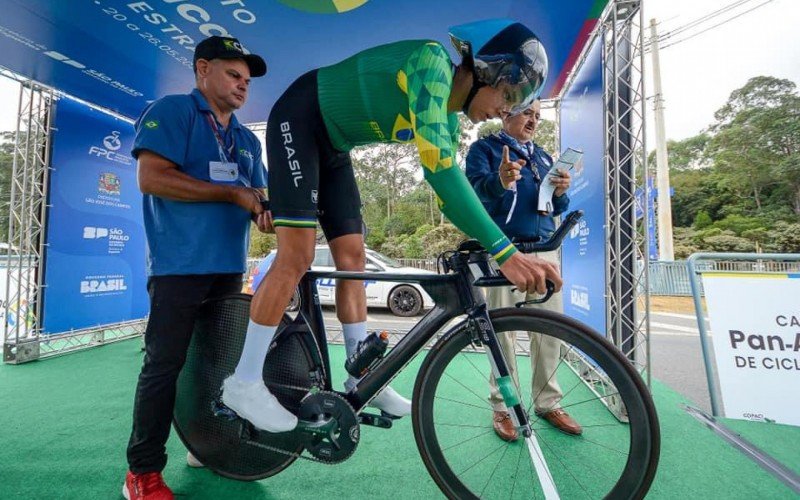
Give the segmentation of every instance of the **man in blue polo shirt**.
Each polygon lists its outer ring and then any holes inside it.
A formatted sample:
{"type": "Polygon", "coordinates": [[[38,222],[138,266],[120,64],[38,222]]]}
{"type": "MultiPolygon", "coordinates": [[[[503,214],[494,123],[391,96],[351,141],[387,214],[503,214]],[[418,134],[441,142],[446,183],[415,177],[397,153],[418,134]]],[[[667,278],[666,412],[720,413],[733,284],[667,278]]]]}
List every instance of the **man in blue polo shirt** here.
{"type": "Polygon", "coordinates": [[[138,181],[142,193],[147,246],[148,291],[150,298],[150,314],[145,335],[145,355],[135,395],[132,432],[127,450],[129,467],[122,493],[128,499],[172,499],[173,495],[160,474],[167,462],[165,446],[169,434],[175,399],[177,378],[185,360],[196,315],[202,302],[211,297],[240,292],[245,269],[251,219],[265,232],[270,224],[261,204],[266,183],[261,146],[254,134],[240,124],[233,113],[245,103],[251,78],[266,74],[266,64],[260,56],[245,53],[237,39],[214,36],[198,44],[193,57],[197,88],[187,95],[171,95],[155,101],[146,108],[136,123],[136,137],[132,154],[138,161],[138,181]]]}

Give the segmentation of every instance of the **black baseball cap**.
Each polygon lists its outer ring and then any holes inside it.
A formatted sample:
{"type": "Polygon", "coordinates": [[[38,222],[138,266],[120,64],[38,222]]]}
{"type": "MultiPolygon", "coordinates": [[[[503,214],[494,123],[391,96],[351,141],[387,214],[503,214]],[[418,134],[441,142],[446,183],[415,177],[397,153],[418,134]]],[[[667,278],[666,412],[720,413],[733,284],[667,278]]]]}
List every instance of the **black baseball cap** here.
{"type": "Polygon", "coordinates": [[[257,55],[245,53],[239,40],[235,38],[216,36],[212,36],[200,42],[195,49],[193,63],[193,68],[196,72],[196,63],[198,59],[212,60],[215,59],[243,59],[248,66],[252,77],[260,77],[266,74],[267,70],[267,66],[263,58],[257,55]]]}

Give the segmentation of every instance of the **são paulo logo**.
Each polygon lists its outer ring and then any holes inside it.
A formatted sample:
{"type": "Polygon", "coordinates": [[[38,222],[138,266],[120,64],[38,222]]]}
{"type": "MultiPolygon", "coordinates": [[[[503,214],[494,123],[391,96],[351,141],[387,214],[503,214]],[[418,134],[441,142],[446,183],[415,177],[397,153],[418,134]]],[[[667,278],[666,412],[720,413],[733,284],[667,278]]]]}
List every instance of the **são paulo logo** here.
{"type": "Polygon", "coordinates": [[[279,0],[279,2],[290,7],[306,12],[324,14],[330,14],[343,13],[358,8],[365,4],[369,0],[279,0]]]}

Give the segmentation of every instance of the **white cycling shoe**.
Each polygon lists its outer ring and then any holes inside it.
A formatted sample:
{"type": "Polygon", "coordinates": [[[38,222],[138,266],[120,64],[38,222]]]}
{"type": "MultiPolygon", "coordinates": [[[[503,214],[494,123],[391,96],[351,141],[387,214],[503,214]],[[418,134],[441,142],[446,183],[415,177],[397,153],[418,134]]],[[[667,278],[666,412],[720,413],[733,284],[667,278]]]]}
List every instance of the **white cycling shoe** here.
{"type": "Polygon", "coordinates": [[[253,382],[243,382],[231,375],[223,381],[222,402],[242,418],[247,420],[258,429],[275,433],[292,431],[297,425],[297,417],[283,407],[277,399],[260,380],[253,382]]]}
{"type": "Polygon", "coordinates": [[[187,455],[186,460],[188,466],[194,468],[201,468],[205,467],[203,463],[196,458],[190,451],[187,451],[187,455]]]}
{"type": "MultiPolygon", "coordinates": [[[[405,398],[395,391],[391,386],[387,386],[371,400],[368,406],[376,408],[394,417],[403,417],[410,414],[412,406],[411,401],[405,398]]],[[[357,382],[354,378],[349,377],[345,383],[345,387],[347,391],[353,390],[357,382]]]]}

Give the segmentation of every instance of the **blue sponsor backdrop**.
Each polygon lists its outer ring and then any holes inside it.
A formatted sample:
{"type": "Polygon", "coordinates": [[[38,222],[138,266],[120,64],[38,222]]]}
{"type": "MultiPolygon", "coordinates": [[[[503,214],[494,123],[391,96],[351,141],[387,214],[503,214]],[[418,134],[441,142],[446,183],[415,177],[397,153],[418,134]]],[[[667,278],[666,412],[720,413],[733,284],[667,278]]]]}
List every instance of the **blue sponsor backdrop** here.
{"type": "Polygon", "coordinates": [[[597,0],[279,0],[0,0],[0,64],[11,70],[127,116],[136,117],[149,101],[167,94],[186,93],[193,87],[192,60],[195,44],[210,34],[237,36],[247,49],[266,58],[269,69],[267,77],[253,81],[248,104],[237,114],[244,123],[266,121],[272,103],[293,80],[310,69],[334,63],[370,46],[405,39],[433,39],[443,42],[455,57],[447,37],[447,26],[490,17],[510,17],[528,24],[543,40],[550,59],[550,76],[542,96],[553,97],[560,90],[554,87],[560,74],[570,70],[571,58],[584,44],[587,20],[596,19],[607,1],[597,0]]]}
{"type": "Polygon", "coordinates": [[[560,119],[562,148],[571,147],[584,151],[583,168],[572,172],[573,180],[568,193],[571,199],[570,210],[582,209],[585,213],[583,218],[564,241],[562,254],[564,285],[563,289],[565,313],[591,326],[600,332],[606,332],[606,314],[605,291],[606,287],[605,228],[605,191],[603,82],[601,45],[598,40],[593,46],[575,80],[562,101],[560,119]]]}
{"type": "Polygon", "coordinates": [[[69,99],[61,99],[56,103],[50,181],[48,222],[46,236],[44,312],[43,325],[46,334],[145,317],[148,312],[145,263],[145,237],[142,219],[141,194],[138,190],[134,160],[129,153],[133,143],[134,131],[132,125],[69,99]]]}

